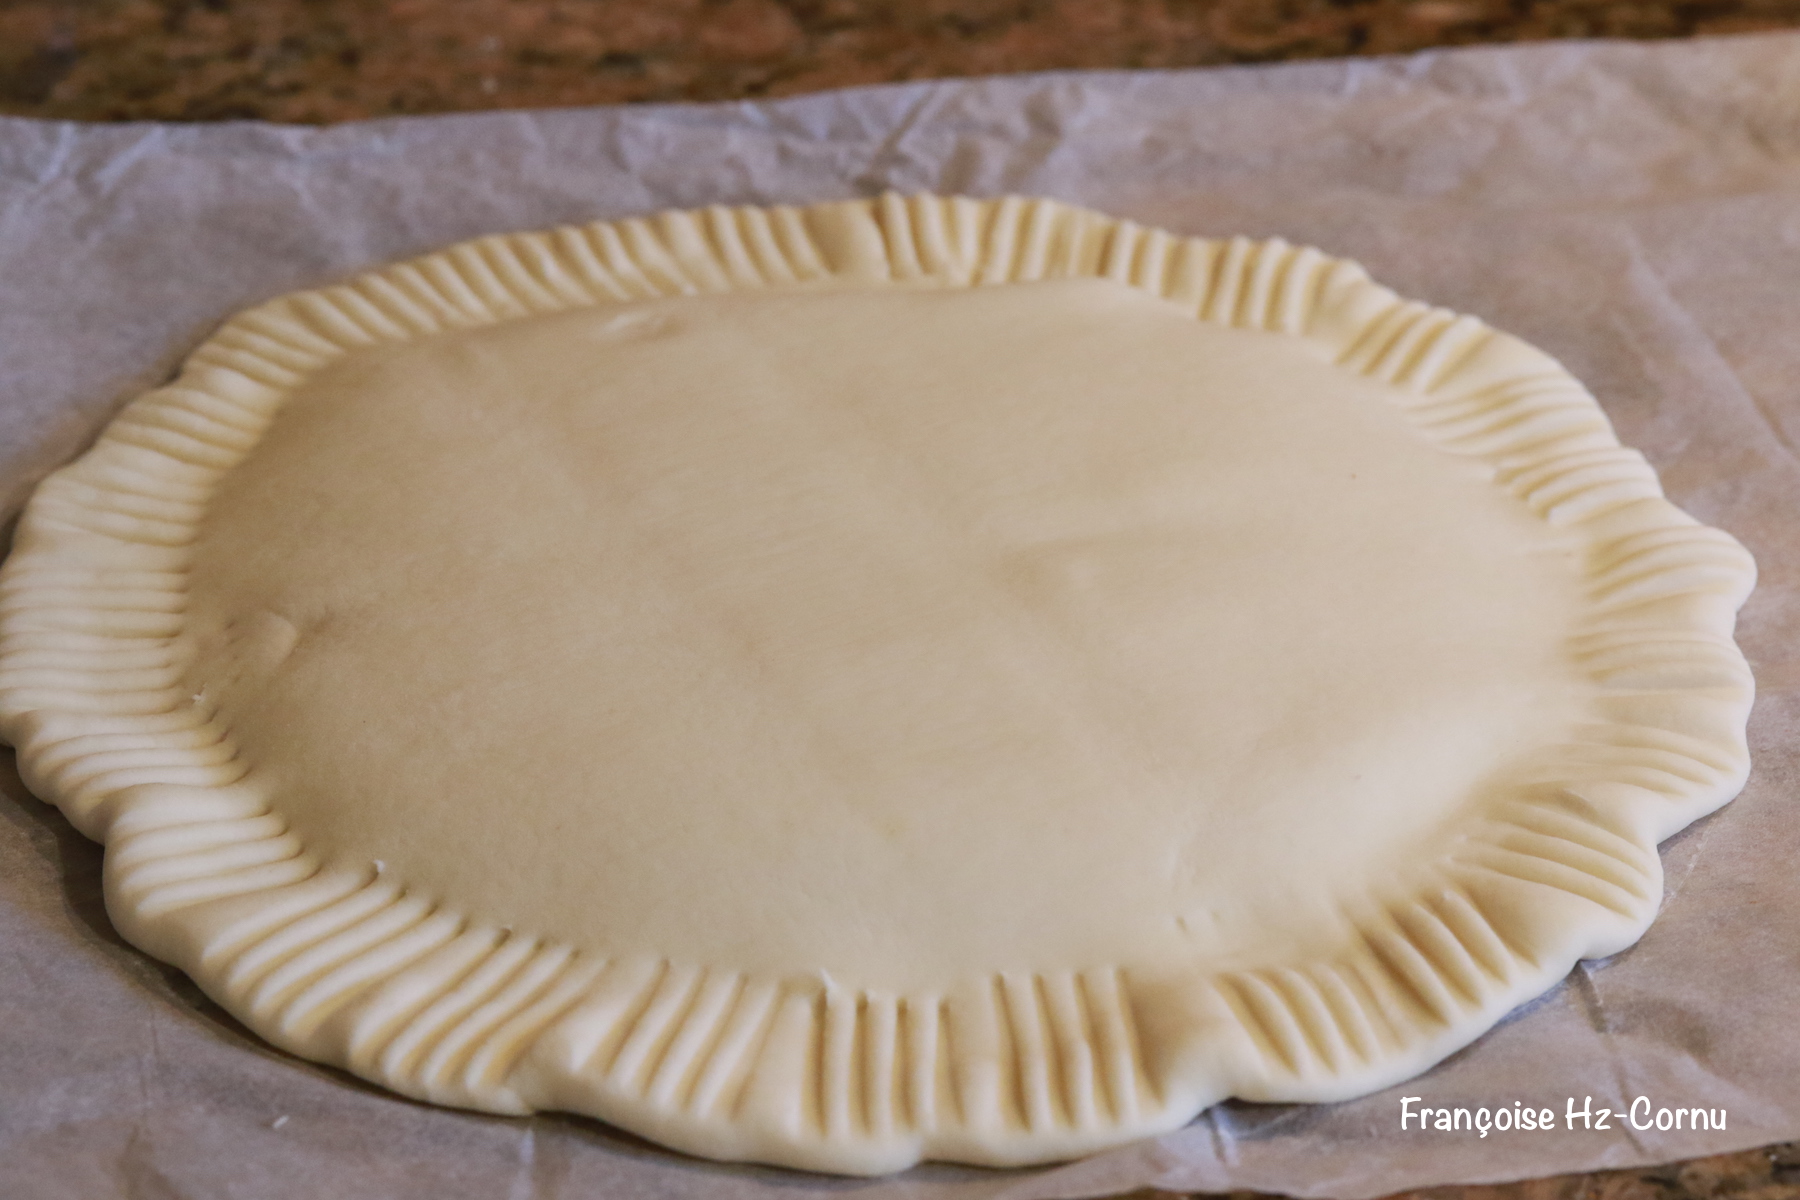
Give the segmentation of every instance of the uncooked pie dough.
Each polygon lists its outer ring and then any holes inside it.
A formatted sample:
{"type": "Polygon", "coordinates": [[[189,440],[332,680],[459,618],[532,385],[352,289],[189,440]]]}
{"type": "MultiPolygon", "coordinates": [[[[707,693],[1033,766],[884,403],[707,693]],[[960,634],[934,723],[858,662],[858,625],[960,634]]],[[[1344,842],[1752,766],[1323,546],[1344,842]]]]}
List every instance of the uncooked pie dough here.
{"type": "Polygon", "coordinates": [[[1353,265],[1285,244],[1186,240],[1045,201],[890,198],[802,210],[714,210],[476,242],[240,314],[37,494],[4,573],[0,719],[33,788],[106,846],[108,908],[127,938],[179,966],[263,1037],[416,1097],[494,1111],[579,1110],[696,1154],[871,1174],[930,1157],[999,1164],[1052,1160],[1177,1126],[1217,1099],[1329,1100],[1370,1091],[1425,1069],[1588,957],[1616,952],[1643,933],[1661,896],[1656,842],[1737,792],[1752,683],[1729,634],[1754,570],[1737,543],[1670,507],[1641,457],[1619,447],[1594,400],[1548,357],[1471,319],[1397,299],[1353,265]]]}

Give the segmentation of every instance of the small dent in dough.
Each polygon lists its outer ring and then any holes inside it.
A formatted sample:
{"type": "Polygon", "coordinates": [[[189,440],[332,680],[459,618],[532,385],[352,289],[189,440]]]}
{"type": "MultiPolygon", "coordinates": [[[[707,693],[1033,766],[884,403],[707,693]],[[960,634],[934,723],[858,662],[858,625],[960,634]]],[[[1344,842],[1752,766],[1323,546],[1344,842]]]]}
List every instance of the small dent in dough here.
{"type": "Polygon", "coordinates": [[[612,341],[625,340],[647,340],[675,332],[680,323],[673,313],[640,310],[624,312],[600,323],[591,330],[596,340],[612,341]]]}
{"type": "Polygon", "coordinates": [[[1212,938],[1218,934],[1220,927],[1220,914],[1216,908],[1207,907],[1202,909],[1176,913],[1171,916],[1171,921],[1184,937],[1189,939],[1212,938]]]}
{"type": "Polygon", "coordinates": [[[263,610],[250,617],[242,634],[245,667],[262,672],[273,670],[291,655],[299,639],[299,631],[293,622],[275,612],[263,610]]]}

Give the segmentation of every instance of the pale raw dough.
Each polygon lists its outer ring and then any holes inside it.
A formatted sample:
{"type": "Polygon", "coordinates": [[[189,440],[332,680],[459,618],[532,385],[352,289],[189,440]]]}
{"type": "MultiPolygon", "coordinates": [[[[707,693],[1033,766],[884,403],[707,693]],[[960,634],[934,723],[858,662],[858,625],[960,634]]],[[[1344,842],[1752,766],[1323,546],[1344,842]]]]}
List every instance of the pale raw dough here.
{"type": "Polygon", "coordinates": [[[895,1170],[924,1155],[997,1163],[1047,1160],[1177,1125],[1222,1096],[1330,1100],[1418,1072],[1590,956],[1634,941],[1660,898],[1655,842],[1736,792],[1751,683],[1728,634],[1753,570],[1736,544],[1673,510],[1578,385],[1544,356],[1471,320],[1397,300],[1350,265],[1283,245],[1186,241],[1044,202],[895,199],[809,210],[725,210],[477,243],[240,316],[36,499],[6,574],[0,715],[35,788],[108,844],[109,903],[118,924],[275,1042],[420,1097],[495,1110],[578,1109],[694,1152],[853,1172],[895,1170]]]}
{"type": "Polygon", "coordinates": [[[1492,486],[1481,463],[1435,454],[1378,391],[1264,333],[1203,326],[1171,303],[1111,281],[1079,279],[980,289],[729,295],[544,317],[362,353],[309,379],[218,493],[197,547],[186,629],[198,650],[188,669],[298,833],[331,859],[379,858],[429,894],[595,952],[661,955],[778,977],[827,970],[841,985],[907,993],[993,970],[1284,960],[1338,940],[1341,900],[1411,857],[1505,768],[1583,715],[1578,673],[1561,646],[1579,608],[1573,541],[1492,486]]]}

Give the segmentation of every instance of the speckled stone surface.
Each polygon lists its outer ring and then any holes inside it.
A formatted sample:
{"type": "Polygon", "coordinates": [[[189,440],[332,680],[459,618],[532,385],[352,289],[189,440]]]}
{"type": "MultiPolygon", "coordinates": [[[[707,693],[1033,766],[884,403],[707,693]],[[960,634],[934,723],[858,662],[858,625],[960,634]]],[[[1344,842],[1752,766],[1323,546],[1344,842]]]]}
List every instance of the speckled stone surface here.
{"type": "MultiPolygon", "coordinates": [[[[1671,37],[1800,27],[1800,0],[1142,0],[72,0],[0,0],[0,114],[90,120],[209,120],[239,118],[318,123],[391,115],[506,108],[777,96],[866,83],[1050,69],[1180,67],[1410,51],[1438,46],[1592,36],[1671,37]]],[[[1774,1200],[1800,1197],[1800,1142],[1660,1167],[1565,1176],[1494,1186],[1433,1188],[1402,1195],[1419,1200],[1774,1200]]]]}
{"type": "Polygon", "coordinates": [[[1046,69],[1182,67],[1328,56],[1406,52],[1433,46],[1570,37],[1668,37],[1800,26],[1799,0],[1058,0],[0,0],[0,113],[100,120],[259,118],[290,122],[327,122],[387,115],[484,109],[779,96],[855,84],[1046,69]]]}
{"type": "Polygon", "coordinates": [[[1491,1186],[1452,1186],[1423,1189],[1401,1194],[1388,1200],[1787,1200],[1800,1195],[1800,1143],[1789,1143],[1761,1149],[1688,1161],[1667,1166],[1563,1176],[1491,1186]]]}

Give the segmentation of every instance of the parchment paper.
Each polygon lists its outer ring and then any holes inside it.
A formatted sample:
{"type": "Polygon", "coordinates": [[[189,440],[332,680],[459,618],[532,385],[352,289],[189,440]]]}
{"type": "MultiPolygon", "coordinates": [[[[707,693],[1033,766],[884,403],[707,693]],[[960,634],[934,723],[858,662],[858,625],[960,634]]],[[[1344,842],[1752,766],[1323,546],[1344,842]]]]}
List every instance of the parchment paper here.
{"type": "Polygon", "coordinates": [[[0,502],[10,516],[35,479],[82,448],[117,405],[163,377],[211,326],[240,306],[473,235],[696,205],[818,201],[890,189],[1046,194],[1192,234],[1282,236],[1360,260],[1401,293],[1476,314],[1553,352],[1593,387],[1626,441],[1648,453],[1676,502],[1748,543],[1764,572],[1741,629],[1761,690],[1751,730],[1756,772],[1741,799],[1666,844],[1667,901],[1640,945],[1573,978],[1422,1078],[1359,1101],[1329,1107],[1219,1106],[1179,1133],[1060,1168],[1012,1173],[930,1166],[886,1181],[850,1181],[689,1161],[579,1118],[489,1118],[409,1103],[261,1046],[173,971],[136,954],[112,933],[99,901],[98,852],[0,770],[0,1195],[11,1197],[656,1197],[691,1200],[845,1194],[862,1200],[1085,1197],[1135,1188],[1279,1190],[1306,1196],[1362,1197],[1437,1182],[1496,1180],[1668,1160],[1800,1136],[1800,823],[1792,809],[1800,695],[1800,37],[1762,36],[1678,45],[1569,44],[1254,69],[1020,77],[875,88],[774,103],[458,116],[326,128],[92,126],[0,120],[0,502]],[[1401,1132],[1401,1096],[1435,1106],[1553,1108],[1554,1132],[1401,1132]],[[1655,1107],[1726,1109],[1724,1131],[1563,1128],[1567,1102],[1625,1111],[1641,1095],[1655,1107]]]}

